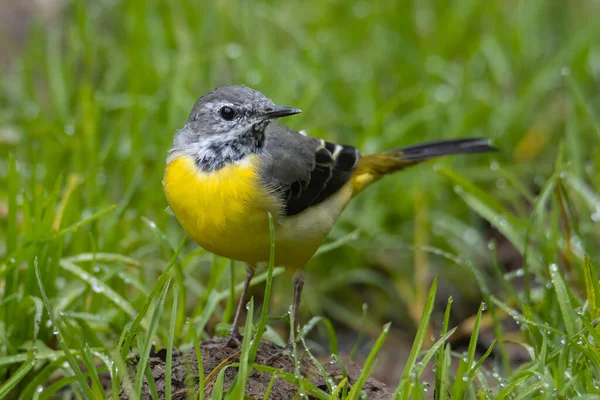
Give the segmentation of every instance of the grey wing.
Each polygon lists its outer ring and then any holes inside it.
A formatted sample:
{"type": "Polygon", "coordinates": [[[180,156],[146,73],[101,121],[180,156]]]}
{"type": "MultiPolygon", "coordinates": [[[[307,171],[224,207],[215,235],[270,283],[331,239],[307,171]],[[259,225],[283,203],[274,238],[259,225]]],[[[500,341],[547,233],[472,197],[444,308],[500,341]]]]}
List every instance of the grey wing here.
{"type": "Polygon", "coordinates": [[[262,167],[261,176],[265,184],[273,190],[281,199],[284,205],[283,215],[295,215],[306,209],[323,201],[340,189],[351,177],[360,155],[355,147],[344,145],[338,145],[319,139],[303,135],[296,131],[276,123],[271,123],[267,128],[266,132],[265,155],[262,167]]]}

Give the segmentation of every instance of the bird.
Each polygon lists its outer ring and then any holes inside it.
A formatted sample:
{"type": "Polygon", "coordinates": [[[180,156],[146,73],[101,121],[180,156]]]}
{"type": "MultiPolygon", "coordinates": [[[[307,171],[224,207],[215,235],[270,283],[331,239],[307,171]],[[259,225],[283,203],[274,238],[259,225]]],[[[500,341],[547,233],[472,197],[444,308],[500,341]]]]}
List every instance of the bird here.
{"type": "Polygon", "coordinates": [[[446,139],[402,147],[374,154],[362,155],[354,146],[337,144],[306,135],[274,121],[300,113],[300,109],[277,105],[262,93],[243,85],[218,87],[201,96],[192,108],[187,123],[175,133],[172,147],[167,156],[163,184],[169,207],[186,232],[204,249],[217,255],[245,263],[246,277],[227,342],[235,348],[242,339],[239,327],[245,297],[258,264],[270,261],[270,213],[274,224],[275,265],[285,267],[293,276],[292,327],[297,328],[298,311],[304,280],[303,269],[326,238],[342,212],[353,198],[384,176],[433,158],[449,155],[496,151],[490,140],[479,138],[446,139]]]}

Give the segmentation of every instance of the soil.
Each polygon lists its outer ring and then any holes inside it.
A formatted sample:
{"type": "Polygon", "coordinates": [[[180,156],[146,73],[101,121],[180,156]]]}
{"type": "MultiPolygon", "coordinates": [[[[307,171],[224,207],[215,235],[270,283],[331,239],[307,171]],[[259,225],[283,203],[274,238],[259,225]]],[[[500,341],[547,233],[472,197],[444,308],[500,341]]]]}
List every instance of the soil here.
{"type": "MultiPolygon", "coordinates": [[[[206,379],[205,388],[206,399],[211,397],[218,372],[226,365],[237,363],[240,349],[228,347],[225,340],[215,339],[201,342],[202,362],[206,379]]],[[[198,369],[194,350],[187,352],[173,351],[172,374],[172,399],[187,399],[187,392],[186,379],[194,383],[194,389],[198,390],[198,369]]],[[[269,342],[263,341],[259,347],[255,362],[264,365],[276,368],[294,374],[293,360],[291,356],[281,352],[281,348],[269,342]]],[[[165,362],[166,354],[165,349],[150,355],[149,363],[160,399],[165,399],[165,362]]],[[[246,395],[250,399],[263,399],[271,378],[271,374],[253,371],[246,386],[246,395]]],[[[314,385],[326,391],[327,387],[325,380],[311,360],[299,350],[301,375],[314,385]]],[[[299,398],[297,387],[281,378],[276,378],[268,399],[290,399],[299,398]]],[[[363,389],[368,399],[373,400],[391,399],[392,393],[388,387],[375,379],[369,378],[363,389]]],[[[336,384],[342,379],[342,372],[337,363],[332,364],[325,362],[325,368],[336,384]]],[[[360,373],[360,367],[349,361],[344,361],[345,366],[348,372],[350,385],[355,383],[360,373]]],[[[231,367],[225,371],[224,391],[228,390],[234,380],[237,373],[237,368],[231,367]]],[[[144,377],[143,399],[152,399],[150,389],[144,377]]],[[[123,389],[120,395],[120,399],[129,399],[123,389]]],[[[130,366],[135,370],[137,359],[130,366]]],[[[314,398],[309,395],[308,399],[314,398]]]]}

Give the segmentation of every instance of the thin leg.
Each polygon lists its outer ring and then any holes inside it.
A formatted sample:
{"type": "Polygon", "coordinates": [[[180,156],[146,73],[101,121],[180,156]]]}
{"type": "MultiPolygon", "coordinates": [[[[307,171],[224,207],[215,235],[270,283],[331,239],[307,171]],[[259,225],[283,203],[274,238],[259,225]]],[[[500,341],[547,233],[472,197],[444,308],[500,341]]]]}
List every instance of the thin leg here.
{"type": "Polygon", "coordinates": [[[242,337],[239,331],[239,322],[243,307],[245,303],[245,299],[248,289],[251,280],[255,272],[255,267],[248,265],[246,268],[246,277],[241,295],[238,304],[234,319],[231,327],[227,344],[232,347],[238,347],[242,337]]]}
{"type": "MultiPolygon", "coordinates": [[[[301,299],[301,293],[303,288],[304,282],[304,275],[303,271],[299,271],[295,274],[293,283],[294,285],[294,296],[292,308],[292,315],[293,329],[296,330],[298,326],[298,311],[301,299]]],[[[292,335],[290,334],[289,344],[291,344],[291,339],[292,335]]]]}

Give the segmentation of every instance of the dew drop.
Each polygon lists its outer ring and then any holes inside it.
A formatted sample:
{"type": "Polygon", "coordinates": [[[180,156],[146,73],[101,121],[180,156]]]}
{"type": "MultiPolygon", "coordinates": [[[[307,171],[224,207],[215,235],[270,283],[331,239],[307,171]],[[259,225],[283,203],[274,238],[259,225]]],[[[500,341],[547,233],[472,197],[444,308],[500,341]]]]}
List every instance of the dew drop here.
{"type": "Polygon", "coordinates": [[[487,310],[487,306],[485,302],[482,302],[481,305],[482,311],[486,311],[487,310]]]}
{"type": "Polygon", "coordinates": [[[239,58],[242,54],[243,49],[241,45],[237,43],[229,43],[226,47],[225,51],[227,55],[230,59],[234,59],[239,58]]]}
{"type": "Polygon", "coordinates": [[[336,360],[335,355],[331,354],[329,358],[329,363],[331,364],[335,364],[336,362],[336,360]]]}
{"type": "Polygon", "coordinates": [[[102,293],[104,290],[97,282],[93,281],[91,285],[92,290],[97,293],[102,293]]]}
{"type": "Polygon", "coordinates": [[[467,376],[463,376],[462,379],[465,383],[466,382],[468,381],[468,377],[467,376]]]}
{"type": "Polygon", "coordinates": [[[370,14],[371,10],[371,6],[368,2],[364,1],[358,1],[354,6],[353,10],[354,14],[357,18],[361,18],[361,19],[366,17],[370,14]]]}

